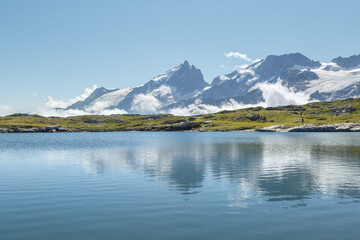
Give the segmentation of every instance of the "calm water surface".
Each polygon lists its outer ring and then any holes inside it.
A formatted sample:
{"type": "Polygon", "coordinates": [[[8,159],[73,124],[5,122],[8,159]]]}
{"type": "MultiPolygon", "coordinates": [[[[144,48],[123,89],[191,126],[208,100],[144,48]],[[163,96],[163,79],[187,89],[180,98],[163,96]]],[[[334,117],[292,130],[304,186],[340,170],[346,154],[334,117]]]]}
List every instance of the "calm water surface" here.
{"type": "Polygon", "coordinates": [[[117,133],[68,133],[38,134],[0,134],[0,240],[45,239],[122,239],[126,240],[139,239],[308,239],[359,239],[360,233],[360,134],[354,133],[117,133]]]}

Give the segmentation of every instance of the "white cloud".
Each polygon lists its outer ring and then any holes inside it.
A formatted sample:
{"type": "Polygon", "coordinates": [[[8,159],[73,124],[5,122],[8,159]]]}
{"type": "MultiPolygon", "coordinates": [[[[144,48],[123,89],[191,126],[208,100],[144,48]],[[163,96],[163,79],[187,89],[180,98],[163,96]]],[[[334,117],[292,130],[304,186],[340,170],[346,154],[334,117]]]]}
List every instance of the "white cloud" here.
{"type": "Polygon", "coordinates": [[[72,104],[68,101],[64,100],[57,100],[55,99],[51,96],[47,96],[47,99],[45,101],[45,107],[48,108],[52,109],[57,108],[65,108],[72,104]]]}
{"type": "Polygon", "coordinates": [[[133,101],[132,105],[131,110],[144,114],[148,114],[155,113],[156,111],[161,105],[160,103],[154,96],[150,95],[138,94],[133,101]]]}
{"type": "Polygon", "coordinates": [[[97,85],[93,85],[92,88],[86,88],[82,94],[81,95],[69,100],[59,100],[55,99],[51,96],[48,96],[45,102],[45,107],[50,109],[57,108],[65,108],[75,103],[76,102],[85,100],[86,98],[90,96],[90,95],[97,87],[97,85]]]}
{"type": "Polygon", "coordinates": [[[253,61],[246,55],[246,54],[238,52],[234,52],[230,51],[231,52],[224,53],[225,57],[229,58],[232,57],[239,58],[249,62],[253,61]]]}
{"type": "Polygon", "coordinates": [[[13,113],[14,113],[14,111],[10,106],[4,105],[0,105],[0,116],[4,116],[9,115],[13,113]]]}
{"type": "Polygon", "coordinates": [[[288,105],[300,105],[308,103],[310,100],[310,96],[303,92],[296,92],[291,89],[284,87],[281,83],[281,81],[277,81],[277,82],[273,84],[267,83],[259,83],[252,88],[253,89],[259,88],[262,92],[262,95],[265,101],[259,104],[263,106],[264,107],[270,107],[288,105]]]}
{"type": "Polygon", "coordinates": [[[265,107],[271,107],[287,105],[300,105],[308,103],[310,98],[309,96],[303,92],[294,92],[293,90],[286,87],[282,86],[281,81],[279,81],[274,84],[266,83],[260,83],[254,86],[251,90],[260,89],[262,92],[262,96],[264,101],[257,104],[245,104],[238,102],[233,99],[222,103],[221,106],[217,106],[204,104],[199,100],[194,103],[189,105],[186,107],[172,109],[168,112],[175,115],[186,116],[202,114],[213,113],[225,110],[234,110],[244,108],[254,107],[258,106],[265,107]]]}
{"type": "Polygon", "coordinates": [[[38,93],[34,92],[30,95],[37,97],[39,96],[38,93]]]}
{"type": "Polygon", "coordinates": [[[255,105],[249,105],[240,103],[232,99],[228,100],[230,101],[224,102],[223,102],[221,106],[207,105],[209,104],[203,104],[200,100],[196,100],[195,103],[191,104],[186,107],[172,109],[168,112],[174,115],[183,116],[187,116],[203,114],[213,113],[225,110],[235,110],[237,109],[251,107],[255,105]]]}
{"type": "Polygon", "coordinates": [[[90,112],[82,110],[74,109],[65,110],[61,109],[60,109],[39,108],[34,113],[44,116],[51,116],[66,117],[70,116],[89,115],[103,115],[122,114],[126,114],[127,112],[121,109],[108,109],[102,110],[98,112],[90,112]]]}
{"type": "Polygon", "coordinates": [[[84,110],[73,109],[65,110],[65,108],[73,104],[78,101],[83,101],[98,87],[94,84],[92,88],[86,88],[81,95],[69,100],[59,100],[55,99],[51,96],[48,96],[43,107],[40,107],[33,112],[34,113],[39,114],[45,116],[56,116],[63,117],[81,115],[101,115],[122,114],[126,114],[127,112],[121,109],[111,109],[107,108],[109,104],[108,102],[97,103],[89,107],[84,110]]]}
{"type": "Polygon", "coordinates": [[[223,64],[221,64],[220,66],[221,68],[225,68],[227,67],[223,64]]]}

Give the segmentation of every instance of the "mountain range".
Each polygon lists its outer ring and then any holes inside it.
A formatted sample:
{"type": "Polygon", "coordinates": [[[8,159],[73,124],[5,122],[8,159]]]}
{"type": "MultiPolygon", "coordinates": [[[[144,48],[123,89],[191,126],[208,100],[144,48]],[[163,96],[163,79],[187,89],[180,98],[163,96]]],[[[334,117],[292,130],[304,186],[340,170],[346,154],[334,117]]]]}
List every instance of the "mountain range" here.
{"type": "Polygon", "coordinates": [[[255,62],[244,69],[234,71],[228,74],[214,78],[211,84],[206,82],[200,70],[186,61],[163,74],[154,77],[146,83],[137,87],[120,89],[107,89],[103,87],[97,88],[84,100],[75,103],[61,110],[81,110],[91,114],[96,114],[106,110],[112,110],[117,109],[123,112],[139,114],[166,113],[189,115],[215,112],[221,110],[241,108],[256,105],[268,107],[277,105],[302,104],[312,101],[327,101],[360,97],[360,55],[343,58],[339,57],[335,58],[330,62],[326,63],[310,59],[299,53],[281,55],[271,55],[255,62]]]}

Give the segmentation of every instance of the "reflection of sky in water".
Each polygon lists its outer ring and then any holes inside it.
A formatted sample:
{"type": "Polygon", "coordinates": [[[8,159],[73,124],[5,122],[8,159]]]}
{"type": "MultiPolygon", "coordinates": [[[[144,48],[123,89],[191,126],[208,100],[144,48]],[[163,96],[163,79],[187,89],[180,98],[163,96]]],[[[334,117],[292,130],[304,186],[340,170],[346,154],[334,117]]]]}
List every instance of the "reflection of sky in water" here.
{"type": "Polygon", "coordinates": [[[3,159],[20,148],[23,153],[36,152],[36,158],[46,160],[48,164],[62,164],[66,161],[81,163],[84,170],[94,175],[128,171],[150,177],[159,182],[167,183],[171,189],[176,190],[185,195],[201,192],[207,177],[212,181],[227,184],[227,197],[230,202],[228,206],[246,206],[249,199],[274,201],[307,199],[316,196],[325,198],[330,196],[360,198],[360,160],[360,141],[357,134],[238,134],[234,133],[224,134],[177,134],[134,134],[124,133],[119,135],[113,134],[93,135],[89,138],[86,134],[78,139],[76,135],[59,135],[60,139],[48,141],[37,138],[35,142],[42,145],[33,148],[30,141],[23,140],[9,147],[2,145],[1,155],[3,159]]]}
{"type": "Polygon", "coordinates": [[[360,192],[360,134],[345,134],[331,133],[321,134],[215,133],[87,133],[79,134],[0,134],[0,239],[25,239],[29,236],[37,239],[78,239],[116,239],[150,239],[236,239],[241,235],[248,239],[301,239],[354,239],[358,236],[360,192]]]}
{"type": "MultiPolygon", "coordinates": [[[[359,174],[359,146],[325,145],[319,141],[318,145],[304,144],[296,140],[297,136],[284,136],[284,141],[273,143],[268,136],[258,138],[259,143],[235,143],[237,142],[208,144],[200,143],[185,143],[177,145],[170,145],[122,150],[113,149],[105,151],[89,151],[82,159],[83,166],[89,171],[96,173],[101,173],[107,168],[117,168],[134,170],[168,183],[173,188],[184,194],[195,193],[201,190],[205,175],[210,174],[213,179],[221,181],[223,179],[230,183],[236,191],[237,196],[228,196],[235,202],[245,198],[252,198],[257,195],[266,196],[268,200],[273,201],[299,199],[305,199],[317,194],[359,197],[360,178],[359,174]]],[[[313,141],[308,136],[301,141],[313,141]]]]}

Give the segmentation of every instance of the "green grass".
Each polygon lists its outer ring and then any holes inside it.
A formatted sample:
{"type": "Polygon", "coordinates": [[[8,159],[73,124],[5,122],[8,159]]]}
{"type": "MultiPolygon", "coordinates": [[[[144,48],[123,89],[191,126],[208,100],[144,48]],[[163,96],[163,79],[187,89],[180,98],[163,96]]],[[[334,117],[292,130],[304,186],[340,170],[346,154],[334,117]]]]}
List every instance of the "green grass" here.
{"type": "MultiPolygon", "coordinates": [[[[210,114],[194,116],[196,119],[190,122],[196,122],[200,123],[200,127],[192,129],[202,131],[230,131],[253,130],[274,125],[284,125],[295,126],[305,124],[313,124],[318,125],[349,122],[354,123],[360,123],[360,98],[354,99],[340,100],[329,102],[317,102],[299,106],[294,105],[265,109],[260,107],[254,108],[241,109],[233,111],[226,111],[210,114]]],[[[62,118],[58,117],[43,117],[38,115],[20,114],[16,114],[0,118],[0,128],[18,127],[22,128],[54,126],[68,127],[72,131],[161,131],[187,120],[187,117],[175,116],[169,114],[155,115],[112,115],[108,116],[94,115],[87,115],[62,118]]]]}

